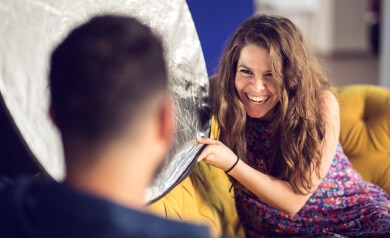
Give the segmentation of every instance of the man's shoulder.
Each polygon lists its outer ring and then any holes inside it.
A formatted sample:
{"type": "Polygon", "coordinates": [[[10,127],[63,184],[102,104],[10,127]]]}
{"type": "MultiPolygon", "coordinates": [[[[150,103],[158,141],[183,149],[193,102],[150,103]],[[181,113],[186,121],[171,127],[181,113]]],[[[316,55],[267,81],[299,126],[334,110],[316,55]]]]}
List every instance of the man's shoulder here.
{"type": "Polygon", "coordinates": [[[159,216],[139,210],[127,208],[108,200],[86,194],[51,181],[25,179],[13,181],[0,178],[0,206],[2,213],[0,216],[0,228],[8,227],[5,231],[6,234],[15,234],[19,232],[25,233],[26,237],[34,237],[27,235],[38,230],[45,234],[60,233],[55,235],[58,237],[79,237],[76,235],[89,233],[94,237],[184,237],[188,238],[197,237],[211,237],[207,227],[198,225],[169,220],[159,216]],[[33,218],[39,216],[42,222],[36,224],[33,218]],[[20,231],[19,227],[29,227],[28,230],[20,231]],[[23,212],[27,207],[29,211],[28,215],[23,212]],[[49,222],[55,231],[48,227],[49,222]]]}
{"type": "Polygon", "coordinates": [[[188,238],[197,237],[210,237],[210,230],[206,226],[178,221],[171,220],[146,212],[133,210],[126,220],[128,230],[132,230],[131,229],[135,231],[139,229],[140,233],[138,233],[144,237],[184,237],[188,238]]]}
{"type": "Polygon", "coordinates": [[[12,180],[5,176],[0,175],[0,193],[4,191],[8,188],[13,184],[12,180]]]}
{"type": "Polygon", "coordinates": [[[4,205],[7,201],[14,201],[16,196],[15,194],[19,192],[20,194],[19,190],[23,190],[26,186],[28,182],[25,178],[20,178],[16,180],[11,180],[10,178],[6,177],[0,175],[0,206],[4,205]]]}
{"type": "Polygon", "coordinates": [[[27,184],[27,180],[21,178],[16,180],[12,180],[7,177],[0,176],[0,225],[1,235],[5,237],[15,237],[15,236],[19,237],[19,231],[20,229],[18,221],[18,217],[20,213],[21,208],[15,205],[22,199],[18,196],[23,193],[23,191],[27,184]]]}

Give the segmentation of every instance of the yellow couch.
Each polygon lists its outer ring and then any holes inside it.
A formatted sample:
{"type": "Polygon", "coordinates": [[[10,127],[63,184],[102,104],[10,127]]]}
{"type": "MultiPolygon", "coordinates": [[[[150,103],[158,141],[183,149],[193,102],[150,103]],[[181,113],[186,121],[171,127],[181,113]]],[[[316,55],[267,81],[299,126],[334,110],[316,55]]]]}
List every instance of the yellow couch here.
{"type": "Polygon", "coordinates": [[[390,90],[382,87],[371,85],[350,85],[337,88],[339,98],[341,113],[341,124],[340,139],[345,153],[355,168],[362,176],[365,180],[379,185],[390,195],[390,90]]]}
{"type": "MultiPolygon", "coordinates": [[[[390,194],[390,90],[372,85],[350,85],[336,88],[340,103],[341,115],[341,127],[340,140],[347,155],[355,168],[360,172],[364,179],[377,184],[390,194]]],[[[239,223],[234,204],[233,194],[230,190],[231,183],[224,172],[200,161],[197,165],[192,174],[162,199],[153,204],[148,208],[152,211],[171,219],[183,220],[205,224],[209,226],[215,236],[234,236],[241,237],[245,235],[239,223]]],[[[212,137],[218,137],[214,122],[212,124],[212,137]]]]}

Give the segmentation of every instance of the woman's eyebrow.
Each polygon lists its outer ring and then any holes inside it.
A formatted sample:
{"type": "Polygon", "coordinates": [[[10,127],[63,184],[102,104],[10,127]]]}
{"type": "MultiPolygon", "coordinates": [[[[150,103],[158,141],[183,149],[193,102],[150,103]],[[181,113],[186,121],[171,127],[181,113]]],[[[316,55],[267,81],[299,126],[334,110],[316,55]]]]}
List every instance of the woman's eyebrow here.
{"type": "Polygon", "coordinates": [[[242,67],[247,69],[251,71],[253,70],[249,67],[243,64],[240,64],[236,67],[242,67]]]}

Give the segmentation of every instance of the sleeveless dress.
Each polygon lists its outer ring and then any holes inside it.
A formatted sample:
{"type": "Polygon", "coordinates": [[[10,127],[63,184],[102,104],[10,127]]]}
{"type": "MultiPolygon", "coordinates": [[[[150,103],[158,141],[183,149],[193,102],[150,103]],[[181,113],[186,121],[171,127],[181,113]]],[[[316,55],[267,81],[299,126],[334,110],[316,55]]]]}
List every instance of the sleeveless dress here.
{"type": "MultiPolygon", "coordinates": [[[[247,237],[354,237],[358,236],[377,237],[390,237],[390,198],[379,186],[363,181],[361,177],[352,167],[339,144],[329,171],[317,189],[298,213],[291,216],[272,207],[263,202],[239,183],[233,180],[236,205],[239,216],[247,237]]],[[[247,156],[246,163],[265,174],[269,174],[271,170],[271,157],[273,150],[270,135],[267,131],[268,122],[255,119],[248,118],[246,131],[247,147],[247,156]]]]}

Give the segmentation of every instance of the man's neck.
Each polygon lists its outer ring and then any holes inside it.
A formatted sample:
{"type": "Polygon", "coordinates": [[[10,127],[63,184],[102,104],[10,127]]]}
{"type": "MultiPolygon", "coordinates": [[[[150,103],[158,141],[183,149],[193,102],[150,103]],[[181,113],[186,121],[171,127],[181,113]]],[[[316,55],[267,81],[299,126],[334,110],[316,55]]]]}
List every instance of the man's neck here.
{"type": "Polygon", "coordinates": [[[140,157],[135,157],[125,156],[128,158],[120,158],[112,156],[100,158],[91,165],[84,166],[79,163],[72,164],[70,163],[67,164],[67,174],[64,182],[65,184],[81,191],[113,201],[127,207],[138,209],[142,209],[144,205],[144,191],[151,182],[153,171],[150,171],[151,169],[136,163],[140,159],[132,159],[140,157]]]}

